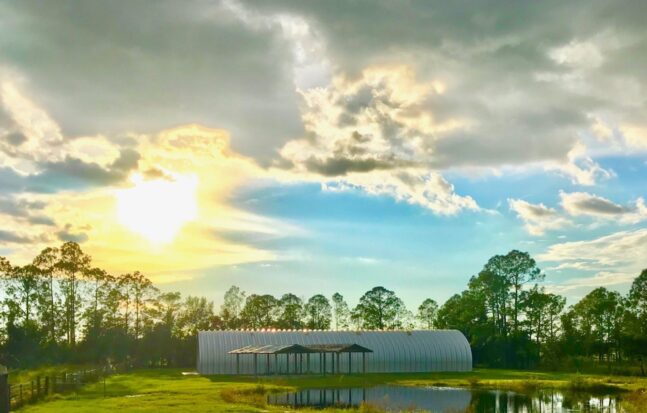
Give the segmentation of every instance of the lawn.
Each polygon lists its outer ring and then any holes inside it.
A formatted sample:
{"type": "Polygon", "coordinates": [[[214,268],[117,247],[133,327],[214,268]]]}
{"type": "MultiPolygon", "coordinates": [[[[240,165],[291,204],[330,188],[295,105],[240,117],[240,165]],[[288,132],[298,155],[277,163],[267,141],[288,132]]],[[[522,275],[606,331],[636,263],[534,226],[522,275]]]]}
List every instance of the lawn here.
{"type": "Polygon", "coordinates": [[[526,372],[506,370],[477,370],[467,373],[391,374],[375,374],[344,376],[314,376],[263,378],[223,376],[183,376],[181,370],[167,369],[163,370],[143,370],[111,376],[105,382],[105,394],[103,382],[88,385],[75,394],[52,396],[50,400],[22,408],[22,412],[31,413],[69,412],[74,413],[105,413],[152,412],[156,413],[201,412],[258,412],[287,411],[283,408],[264,406],[265,392],[287,389],[314,387],[356,387],[383,384],[468,386],[489,387],[530,390],[542,387],[567,387],[575,383],[616,387],[637,392],[647,388],[647,379],[634,377],[589,375],[581,376],[565,373],[526,372]]]}

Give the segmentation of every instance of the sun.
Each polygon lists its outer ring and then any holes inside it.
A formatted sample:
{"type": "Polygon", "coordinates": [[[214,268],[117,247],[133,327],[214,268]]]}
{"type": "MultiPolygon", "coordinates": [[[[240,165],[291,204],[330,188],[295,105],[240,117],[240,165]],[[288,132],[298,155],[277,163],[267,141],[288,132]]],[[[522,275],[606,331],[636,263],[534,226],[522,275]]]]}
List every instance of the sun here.
{"type": "Polygon", "coordinates": [[[131,179],[134,186],[130,188],[116,191],[117,207],[117,213],[119,222],[131,231],[140,235],[155,244],[166,244],[172,242],[179,231],[188,222],[194,220],[197,216],[197,208],[196,193],[198,178],[194,175],[178,175],[174,174],[165,179],[146,180],[140,175],[134,175],[131,179]]]}

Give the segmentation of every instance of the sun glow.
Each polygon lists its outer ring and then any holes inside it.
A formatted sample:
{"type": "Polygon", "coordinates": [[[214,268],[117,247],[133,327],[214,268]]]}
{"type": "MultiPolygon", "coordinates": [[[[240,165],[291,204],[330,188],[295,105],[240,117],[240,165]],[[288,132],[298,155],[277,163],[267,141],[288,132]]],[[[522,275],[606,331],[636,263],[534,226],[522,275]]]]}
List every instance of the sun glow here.
{"type": "Polygon", "coordinates": [[[116,191],[118,221],[130,230],[144,237],[154,244],[166,244],[172,242],[177,234],[184,225],[197,217],[197,211],[196,192],[198,181],[197,175],[173,175],[167,179],[145,180],[141,175],[134,175],[131,180],[135,186],[130,188],[116,191]]]}

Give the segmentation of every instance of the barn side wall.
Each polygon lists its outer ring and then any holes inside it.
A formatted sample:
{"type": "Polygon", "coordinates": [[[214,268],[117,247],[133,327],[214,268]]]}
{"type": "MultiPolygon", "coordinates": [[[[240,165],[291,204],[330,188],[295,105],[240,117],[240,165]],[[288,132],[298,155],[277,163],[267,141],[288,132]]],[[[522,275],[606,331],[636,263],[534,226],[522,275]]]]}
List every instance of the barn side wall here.
{"type": "MultiPolygon", "coordinates": [[[[472,371],[472,356],[469,344],[461,332],[454,330],[435,330],[433,331],[413,331],[409,332],[391,331],[336,332],[326,331],[211,331],[199,332],[197,370],[202,374],[236,374],[236,356],[228,354],[229,351],[249,345],[290,344],[358,344],[374,351],[366,355],[366,373],[452,371],[472,371]]],[[[254,355],[240,355],[240,374],[254,374],[254,355]]],[[[287,368],[286,355],[275,357],[270,354],[270,372],[285,372],[287,368]]],[[[352,373],[362,372],[362,354],[354,352],[351,356],[352,373]]],[[[320,372],[320,357],[314,353],[310,359],[310,372],[320,372]]],[[[266,374],[267,360],[265,355],[258,355],[258,374],[266,374]]],[[[348,354],[342,354],[339,359],[339,371],[348,373],[348,354]]],[[[329,373],[331,366],[331,355],[328,355],[326,366],[329,373]]],[[[290,368],[293,369],[294,358],[290,358],[290,368]]],[[[304,355],[304,369],[307,361],[304,355]]]]}

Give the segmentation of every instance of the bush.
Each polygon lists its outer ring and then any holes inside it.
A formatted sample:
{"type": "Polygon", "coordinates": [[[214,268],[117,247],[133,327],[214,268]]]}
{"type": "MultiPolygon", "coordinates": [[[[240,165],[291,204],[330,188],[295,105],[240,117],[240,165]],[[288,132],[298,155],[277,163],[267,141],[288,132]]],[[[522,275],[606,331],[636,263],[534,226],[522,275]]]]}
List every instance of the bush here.
{"type": "Polygon", "coordinates": [[[220,393],[222,400],[228,403],[240,403],[249,404],[258,407],[265,407],[267,403],[267,389],[262,385],[260,384],[252,388],[242,388],[223,389],[220,393]]]}

